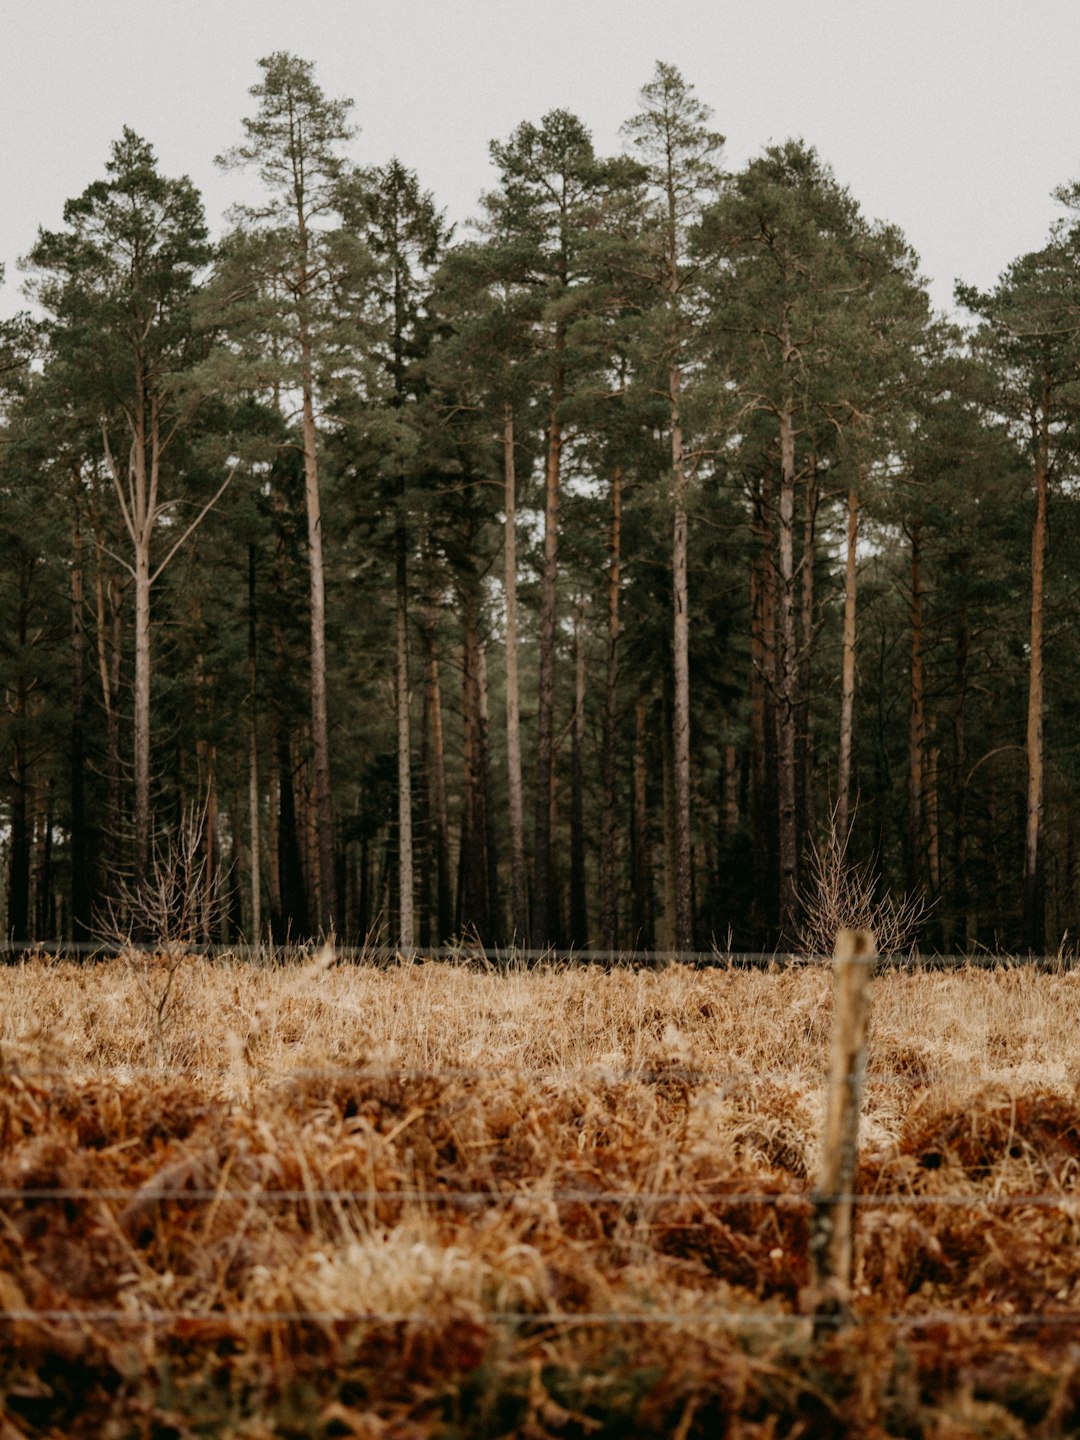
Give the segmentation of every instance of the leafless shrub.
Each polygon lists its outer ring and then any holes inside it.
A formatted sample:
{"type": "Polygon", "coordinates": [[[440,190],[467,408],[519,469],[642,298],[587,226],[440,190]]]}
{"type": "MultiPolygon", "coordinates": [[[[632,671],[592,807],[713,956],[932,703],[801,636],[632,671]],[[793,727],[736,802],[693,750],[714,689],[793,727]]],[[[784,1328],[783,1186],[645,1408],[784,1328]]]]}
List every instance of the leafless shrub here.
{"type": "Polygon", "coordinates": [[[868,930],[873,933],[879,955],[894,955],[911,948],[929,909],[925,897],[915,894],[896,896],[890,891],[879,894],[879,876],[871,863],[850,861],[848,853],[850,828],[842,834],[833,815],[823,843],[811,842],[806,880],[800,890],[799,948],[807,955],[832,955],[838,929],[868,930]]]}
{"type": "Polygon", "coordinates": [[[120,876],[97,924],[97,935],[107,943],[117,947],[145,1001],[160,1063],[167,1062],[166,1031],[182,1001],[183,985],[177,984],[183,967],[201,938],[212,933],[221,917],[224,888],[220,866],[209,864],[205,851],[206,805],[187,808],[178,830],[156,846],[150,868],[141,882],[120,876]]]}

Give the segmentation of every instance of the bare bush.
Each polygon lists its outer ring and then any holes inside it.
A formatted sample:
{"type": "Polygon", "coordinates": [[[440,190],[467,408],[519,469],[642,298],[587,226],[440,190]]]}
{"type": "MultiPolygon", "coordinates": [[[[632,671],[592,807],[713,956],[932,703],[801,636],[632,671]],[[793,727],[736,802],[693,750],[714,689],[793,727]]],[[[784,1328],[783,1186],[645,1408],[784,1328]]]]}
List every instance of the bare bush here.
{"type": "Polygon", "coordinates": [[[894,955],[911,949],[929,908],[926,899],[918,893],[898,896],[889,891],[879,894],[879,874],[869,862],[852,862],[848,855],[850,828],[842,834],[833,815],[823,843],[811,842],[807,879],[800,889],[801,918],[797,937],[800,950],[807,955],[832,955],[839,929],[867,930],[873,933],[879,955],[894,955]]]}
{"type": "Polygon", "coordinates": [[[177,831],[155,847],[149,872],[140,883],[121,876],[96,926],[99,937],[119,950],[145,1002],[155,1039],[159,1062],[167,1064],[166,1030],[182,1003],[183,987],[178,981],[183,965],[201,939],[213,933],[222,916],[224,881],[220,866],[209,864],[205,851],[206,806],[188,808],[177,831]]]}

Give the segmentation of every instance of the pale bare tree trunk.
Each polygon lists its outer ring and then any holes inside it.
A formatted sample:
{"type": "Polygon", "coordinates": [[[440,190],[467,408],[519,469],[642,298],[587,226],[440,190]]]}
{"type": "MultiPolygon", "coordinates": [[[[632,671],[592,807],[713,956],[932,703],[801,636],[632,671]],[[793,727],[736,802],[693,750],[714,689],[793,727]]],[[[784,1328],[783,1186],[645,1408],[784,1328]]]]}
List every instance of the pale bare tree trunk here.
{"type": "Polygon", "coordinates": [[[791,406],[786,403],[779,416],[781,461],[778,518],[779,661],[778,674],[779,734],[778,795],[779,807],[779,895],[781,928],[786,938],[795,936],[798,920],[798,841],[796,823],[796,733],[795,692],[797,682],[794,616],[794,543],[795,436],[791,406]]]}
{"type": "Polygon", "coordinates": [[[570,859],[570,940],[575,947],[584,947],[588,940],[588,926],[585,841],[584,785],[585,687],[585,632],[584,601],[578,600],[575,617],[575,703],[572,732],[571,792],[570,819],[571,828],[570,859]]]}
{"type": "Polygon", "coordinates": [[[854,698],[855,694],[857,575],[857,552],[859,505],[856,488],[851,485],[847,497],[847,529],[845,571],[839,757],[835,822],[837,834],[841,841],[847,837],[850,824],[850,805],[854,698]]]}
{"type": "Polygon", "coordinates": [[[73,507],[71,583],[71,744],[70,767],[71,853],[70,897],[72,938],[84,940],[89,932],[90,906],[84,772],[86,763],[84,730],[85,714],[85,593],[82,526],[78,491],[80,476],[78,470],[73,477],[76,488],[73,507]]]}
{"type": "Polygon", "coordinates": [[[529,933],[528,903],[525,860],[520,719],[520,696],[518,654],[516,531],[516,477],[513,408],[508,401],[504,407],[503,440],[504,477],[504,583],[506,614],[505,656],[508,798],[510,838],[511,880],[511,939],[518,944],[527,944],[529,933]]]}
{"type": "Polygon", "coordinates": [[[753,798],[753,924],[761,944],[771,935],[775,921],[777,868],[774,863],[778,809],[776,798],[776,569],[774,561],[773,500],[773,471],[768,465],[755,491],[753,530],[758,543],[751,570],[751,763],[753,798]]]}
{"type": "Polygon", "coordinates": [[[687,566],[688,554],[687,482],[680,411],[681,374],[677,367],[672,367],[669,374],[671,401],[671,444],[674,502],[673,556],[673,585],[674,607],[673,647],[674,693],[673,697],[672,776],[674,891],[674,947],[681,951],[692,951],[693,945],[691,832],[690,699],[687,566]]]}
{"type": "Polygon", "coordinates": [[[434,813],[436,861],[436,921],[437,943],[444,943],[452,930],[451,875],[449,826],[446,779],[445,744],[442,716],[441,687],[438,659],[434,643],[434,621],[430,618],[426,629],[428,644],[426,683],[431,742],[431,786],[433,793],[432,809],[434,813]]]}
{"type": "Polygon", "coordinates": [[[256,550],[254,544],[249,544],[248,603],[248,662],[249,702],[248,725],[249,769],[248,779],[250,855],[250,932],[252,943],[259,945],[261,938],[262,921],[261,906],[261,847],[260,802],[257,728],[257,682],[258,676],[256,606],[256,550]]]}
{"type": "Polygon", "coordinates": [[[1049,468],[1050,377],[1047,369],[1043,377],[1042,403],[1034,429],[1036,512],[1032,535],[1031,560],[1032,589],[1029,658],[1029,689],[1026,734],[1027,777],[1025,843],[1023,886],[1023,945],[1026,950],[1041,951],[1045,944],[1044,927],[1041,840],[1044,791],[1044,759],[1043,750],[1044,694],[1043,650],[1045,569],[1049,468]]]}
{"type": "Polygon", "coordinates": [[[531,943],[542,947],[558,941],[558,928],[552,880],[552,811],[555,766],[554,743],[554,683],[556,628],[558,530],[563,432],[558,412],[562,397],[561,375],[551,397],[545,482],[545,520],[541,600],[535,815],[535,833],[533,921],[530,933],[531,943]]]}
{"type": "Polygon", "coordinates": [[[633,816],[634,851],[632,868],[633,876],[633,890],[631,907],[634,949],[650,949],[654,943],[653,914],[652,864],[648,830],[646,735],[646,704],[644,695],[639,694],[635,707],[633,816]]]}
{"type": "Polygon", "coordinates": [[[150,561],[148,545],[143,541],[138,544],[135,560],[135,650],[134,683],[134,826],[135,833],[134,878],[136,893],[149,874],[151,847],[150,782],[150,692],[151,670],[150,629],[150,561]]]}
{"type": "MultiPolygon", "coordinates": [[[[303,428],[310,594],[311,696],[313,757],[315,776],[318,871],[317,884],[320,930],[326,937],[333,933],[336,923],[334,820],[329,755],[324,567],[321,512],[313,399],[310,387],[305,385],[303,393],[303,428]]],[[[302,341],[304,375],[311,374],[312,358],[310,345],[304,337],[302,341]]]]}
{"type": "Polygon", "coordinates": [[[395,695],[397,734],[398,784],[399,913],[399,943],[406,950],[413,948],[415,937],[411,755],[406,540],[403,520],[399,517],[396,538],[397,560],[396,607],[396,662],[395,695]]]}
{"type": "Polygon", "coordinates": [[[797,831],[800,837],[808,837],[813,831],[813,788],[811,783],[813,766],[813,744],[811,710],[813,667],[816,515],[818,503],[816,456],[808,468],[804,499],[803,545],[801,563],[801,591],[797,685],[796,761],[797,787],[797,831]]]}
{"type": "Polygon", "coordinates": [[[925,697],[920,537],[918,526],[911,531],[911,663],[911,704],[909,730],[909,830],[908,879],[909,887],[914,890],[924,883],[924,819],[925,697]]]}
{"type": "Polygon", "coordinates": [[[615,951],[618,937],[616,878],[618,851],[616,826],[618,659],[620,619],[621,548],[623,474],[621,466],[616,465],[612,474],[611,489],[611,516],[609,546],[607,651],[604,720],[603,725],[603,793],[600,842],[600,878],[601,944],[607,951],[615,951]]]}
{"type": "Polygon", "coordinates": [[[498,881],[498,851],[494,809],[492,801],[490,753],[490,716],[485,645],[480,641],[477,646],[476,665],[478,727],[478,749],[480,784],[480,806],[484,841],[488,926],[485,942],[489,944],[501,944],[501,911],[498,881]]]}

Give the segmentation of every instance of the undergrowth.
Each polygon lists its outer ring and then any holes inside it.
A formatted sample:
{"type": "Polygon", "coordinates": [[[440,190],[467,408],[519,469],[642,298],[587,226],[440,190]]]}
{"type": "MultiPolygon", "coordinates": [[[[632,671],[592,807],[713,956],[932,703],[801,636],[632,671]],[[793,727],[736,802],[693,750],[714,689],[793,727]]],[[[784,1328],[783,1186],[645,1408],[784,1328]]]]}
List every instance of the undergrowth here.
{"type": "Polygon", "coordinates": [[[2,1440],[25,1436],[613,1437],[618,1436],[1066,1436],[1080,1427],[1080,1099],[1075,1051],[1080,978],[1015,971],[877,977],[858,1190],[912,1201],[859,1210],[853,1326],[814,1339],[808,1318],[806,1249],[831,1014],[827,971],[539,971],[494,975],[416,963],[390,970],[334,965],[325,956],[305,966],[260,969],[228,962],[185,961],[164,1035],[133,999],[124,965],[28,964],[5,972],[0,1027],[0,1379],[2,1440]]]}

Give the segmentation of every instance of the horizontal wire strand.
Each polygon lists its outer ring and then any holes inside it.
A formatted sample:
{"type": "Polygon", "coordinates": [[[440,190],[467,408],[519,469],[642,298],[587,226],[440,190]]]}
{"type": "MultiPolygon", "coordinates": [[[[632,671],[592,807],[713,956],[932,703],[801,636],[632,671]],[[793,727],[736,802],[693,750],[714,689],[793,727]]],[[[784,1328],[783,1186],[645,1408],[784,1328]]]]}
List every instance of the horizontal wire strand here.
{"type": "Polygon", "coordinates": [[[223,1191],[207,1188],[155,1188],[152,1179],[140,1187],[0,1188],[0,1202],[82,1201],[96,1199],[152,1203],[168,1201],[230,1201],[238,1203],[306,1203],[310,1201],[372,1203],[382,1201],[420,1205],[429,1204],[540,1206],[551,1204],[614,1204],[660,1206],[687,1204],[727,1208],[749,1205],[775,1205],[781,1208],[796,1208],[809,1205],[849,1203],[860,1208],[879,1209],[931,1208],[937,1206],[978,1209],[1039,1208],[1080,1209],[1080,1193],[1057,1195],[1041,1192],[988,1196],[953,1194],[940,1195],[792,1192],[735,1192],[719,1194],[697,1191],[660,1192],[560,1190],[550,1192],[441,1190],[323,1189],[223,1191]]]}
{"type": "MultiPolygon", "coordinates": [[[[1080,1312],[1030,1312],[988,1315],[953,1311],[929,1312],[916,1315],[854,1316],[850,1317],[779,1314],[771,1312],[708,1311],[694,1314],[674,1312],[551,1312],[481,1311],[475,1318],[480,1323],[508,1325],[615,1327],[621,1325],[654,1325],[700,1327],[713,1325],[731,1328],[778,1325],[847,1326],[882,1324],[895,1328],[914,1329],[942,1326],[1072,1327],[1080,1324],[1080,1312]]],[[[12,1324],[41,1323],[85,1323],[137,1325],[203,1324],[225,1327],[258,1324],[296,1324],[375,1325],[430,1322],[430,1316],[413,1312],[350,1312],[283,1310],[254,1311],[233,1313],[197,1311],[150,1311],[139,1313],[113,1309],[91,1310],[11,1308],[0,1310],[0,1321],[12,1324]]]]}

